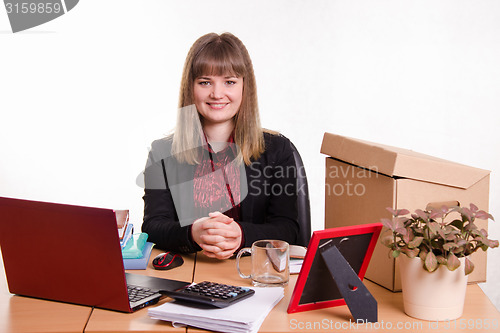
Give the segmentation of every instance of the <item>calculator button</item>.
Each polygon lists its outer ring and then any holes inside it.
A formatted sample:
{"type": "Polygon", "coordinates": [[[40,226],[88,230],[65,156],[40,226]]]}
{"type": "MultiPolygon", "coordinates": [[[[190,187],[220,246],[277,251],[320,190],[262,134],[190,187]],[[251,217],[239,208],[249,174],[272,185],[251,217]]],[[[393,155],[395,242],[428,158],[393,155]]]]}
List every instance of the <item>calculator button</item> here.
{"type": "Polygon", "coordinates": [[[178,291],[162,291],[166,295],[182,301],[189,301],[198,303],[209,304],[216,307],[222,308],[234,303],[247,297],[251,296],[256,292],[249,288],[243,288],[241,287],[215,283],[207,281],[204,281],[197,284],[193,284],[185,288],[178,291]]]}

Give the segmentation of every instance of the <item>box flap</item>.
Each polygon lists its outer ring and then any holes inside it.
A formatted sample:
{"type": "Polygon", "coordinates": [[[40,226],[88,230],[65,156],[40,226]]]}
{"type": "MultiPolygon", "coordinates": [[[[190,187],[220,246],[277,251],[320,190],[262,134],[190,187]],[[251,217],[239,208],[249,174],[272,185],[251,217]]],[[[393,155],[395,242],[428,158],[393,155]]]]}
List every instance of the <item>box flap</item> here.
{"type": "Polygon", "coordinates": [[[476,168],[460,164],[409,150],[346,137],[325,132],[321,149],[321,153],[328,155],[334,158],[390,176],[407,178],[462,188],[466,189],[488,175],[490,171],[476,168]]]}

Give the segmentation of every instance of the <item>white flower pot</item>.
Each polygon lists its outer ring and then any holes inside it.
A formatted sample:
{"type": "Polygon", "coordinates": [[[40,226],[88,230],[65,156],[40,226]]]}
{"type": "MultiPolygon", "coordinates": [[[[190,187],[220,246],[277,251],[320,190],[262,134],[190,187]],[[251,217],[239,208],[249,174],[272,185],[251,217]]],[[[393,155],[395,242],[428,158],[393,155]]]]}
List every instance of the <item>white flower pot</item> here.
{"type": "Polygon", "coordinates": [[[449,271],[446,266],[440,265],[438,269],[431,273],[427,271],[423,268],[423,261],[419,258],[411,259],[402,254],[398,258],[400,269],[405,313],[414,318],[432,321],[454,320],[462,316],[468,277],[464,272],[464,264],[465,258],[460,258],[461,266],[454,271],[449,271]]]}

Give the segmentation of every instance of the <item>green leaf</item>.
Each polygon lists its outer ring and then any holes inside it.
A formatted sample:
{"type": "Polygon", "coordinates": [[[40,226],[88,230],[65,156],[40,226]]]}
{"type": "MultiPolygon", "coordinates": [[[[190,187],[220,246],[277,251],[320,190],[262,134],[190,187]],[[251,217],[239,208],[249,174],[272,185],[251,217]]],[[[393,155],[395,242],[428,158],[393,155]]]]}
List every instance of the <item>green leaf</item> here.
{"type": "Polygon", "coordinates": [[[396,211],[391,207],[386,207],[386,210],[390,212],[392,216],[393,214],[393,216],[397,215],[396,211]]]}
{"type": "Polygon", "coordinates": [[[434,222],[430,222],[428,225],[430,230],[432,234],[437,234],[439,227],[438,223],[434,222]]]}
{"type": "Polygon", "coordinates": [[[405,224],[405,222],[409,219],[405,217],[395,217],[392,219],[392,223],[394,227],[394,229],[405,229],[405,233],[406,233],[405,224]]]}
{"type": "Polygon", "coordinates": [[[410,213],[409,210],[405,209],[399,209],[401,210],[397,210],[397,215],[399,216],[406,215],[410,213]]]}
{"type": "Polygon", "coordinates": [[[482,210],[476,213],[476,218],[480,219],[485,220],[489,219],[491,215],[486,212],[482,210]]]}
{"type": "Polygon", "coordinates": [[[392,230],[393,230],[392,221],[391,219],[386,218],[382,218],[380,221],[384,226],[392,230]]]}
{"type": "Polygon", "coordinates": [[[455,243],[450,242],[443,244],[443,248],[445,251],[449,251],[454,248],[456,248],[459,246],[455,243]]]}
{"type": "Polygon", "coordinates": [[[432,272],[436,270],[438,266],[438,264],[437,259],[433,252],[429,252],[426,257],[424,263],[424,267],[430,272],[432,272]]]}
{"type": "Polygon", "coordinates": [[[410,213],[407,209],[394,210],[393,208],[389,207],[387,207],[386,210],[390,212],[393,216],[397,216],[406,215],[410,213]]]}
{"type": "Polygon", "coordinates": [[[399,250],[396,250],[392,251],[392,256],[393,258],[397,258],[400,254],[401,252],[399,250]]]}
{"type": "Polygon", "coordinates": [[[427,213],[421,210],[422,209],[417,209],[416,211],[415,209],[415,214],[424,221],[428,222],[428,217],[427,213]]]}
{"type": "Polygon", "coordinates": [[[458,219],[454,220],[449,224],[455,227],[460,230],[464,229],[463,228],[464,222],[461,220],[458,219]]]}
{"type": "Polygon", "coordinates": [[[465,255],[473,254],[472,253],[476,250],[474,246],[475,245],[471,243],[467,243],[464,250],[465,255]]]}
{"type": "Polygon", "coordinates": [[[446,234],[445,240],[449,241],[453,241],[458,237],[455,234],[451,233],[447,235],[446,234]]]}
{"type": "Polygon", "coordinates": [[[429,216],[431,219],[435,219],[442,218],[444,214],[442,210],[438,209],[436,210],[432,209],[429,216]]]}
{"type": "Polygon", "coordinates": [[[456,256],[452,253],[450,253],[447,259],[447,264],[446,264],[449,270],[452,271],[456,270],[460,265],[460,262],[456,256]]]}
{"type": "Polygon", "coordinates": [[[465,227],[464,229],[467,231],[469,231],[478,229],[476,225],[472,222],[469,222],[465,227]]]}
{"type": "Polygon", "coordinates": [[[407,234],[403,236],[403,241],[407,244],[409,244],[411,240],[413,240],[415,238],[414,231],[413,233],[412,229],[408,228],[407,230],[407,234]]]}
{"type": "Polygon", "coordinates": [[[407,235],[407,230],[404,228],[398,228],[393,232],[400,235],[405,236],[407,235]]]}
{"type": "Polygon", "coordinates": [[[474,230],[470,232],[470,235],[475,237],[473,238],[476,238],[476,240],[480,240],[485,238],[485,237],[481,231],[479,230],[474,230]]]}
{"type": "Polygon", "coordinates": [[[446,235],[443,229],[439,228],[437,230],[438,234],[442,237],[441,238],[445,239],[446,237],[446,235]]]}
{"type": "Polygon", "coordinates": [[[462,220],[464,220],[466,222],[472,221],[472,218],[473,214],[470,209],[469,209],[465,207],[461,209],[460,212],[462,216],[462,220]]]}
{"type": "Polygon", "coordinates": [[[419,249],[408,249],[406,248],[401,250],[401,252],[402,252],[408,256],[410,258],[416,258],[419,253],[419,249]]]}
{"type": "Polygon", "coordinates": [[[465,264],[464,267],[465,275],[467,275],[471,273],[474,269],[474,265],[466,256],[465,260],[465,264]]]}
{"type": "Polygon", "coordinates": [[[425,248],[421,249],[421,250],[418,256],[424,261],[427,255],[428,251],[426,248],[425,248]]]}
{"type": "Polygon", "coordinates": [[[421,244],[424,238],[420,236],[418,237],[416,237],[408,243],[408,248],[412,249],[414,248],[418,248],[421,244]]]}
{"type": "Polygon", "coordinates": [[[388,235],[385,235],[385,236],[381,238],[381,242],[384,246],[389,247],[391,247],[393,243],[394,239],[392,235],[392,234],[388,235]]]}
{"type": "Polygon", "coordinates": [[[436,256],[436,258],[438,262],[438,264],[442,265],[446,265],[447,261],[446,258],[442,257],[444,256],[438,255],[440,256],[436,256]]]}

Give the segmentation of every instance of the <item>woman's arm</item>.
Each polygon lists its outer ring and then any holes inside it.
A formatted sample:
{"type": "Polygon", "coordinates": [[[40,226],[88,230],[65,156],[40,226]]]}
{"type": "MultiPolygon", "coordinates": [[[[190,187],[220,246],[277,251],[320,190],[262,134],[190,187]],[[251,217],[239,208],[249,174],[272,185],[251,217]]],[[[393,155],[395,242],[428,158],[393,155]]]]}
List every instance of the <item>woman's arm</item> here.
{"type": "Polygon", "coordinates": [[[142,226],[142,231],[148,234],[148,241],[155,243],[158,247],[163,249],[181,253],[192,253],[201,249],[193,244],[190,238],[190,226],[181,227],[175,216],[175,211],[171,197],[167,190],[151,190],[145,189],[145,194],[143,198],[145,204],[144,209],[144,218],[142,226]]]}
{"type": "Polygon", "coordinates": [[[255,241],[261,239],[278,239],[286,241],[291,244],[295,244],[299,231],[297,204],[297,174],[304,170],[296,170],[295,161],[289,140],[283,136],[275,135],[269,135],[266,139],[266,152],[248,168],[248,199],[253,204],[242,206],[252,210],[251,215],[244,211],[242,221],[238,221],[243,231],[244,237],[244,246],[250,246],[255,241]]]}
{"type": "Polygon", "coordinates": [[[160,152],[166,150],[164,139],[153,142],[144,173],[145,187],[145,193],[143,197],[144,203],[144,218],[142,226],[142,231],[148,234],[148,240],[154,243],[160,248],[181,253],[192,253],[201,249],[191,240],[190,232],[191,226],[181,227],[178,218],[165,174],[162,159],[166,156],[161,156],[160,152]]]}

